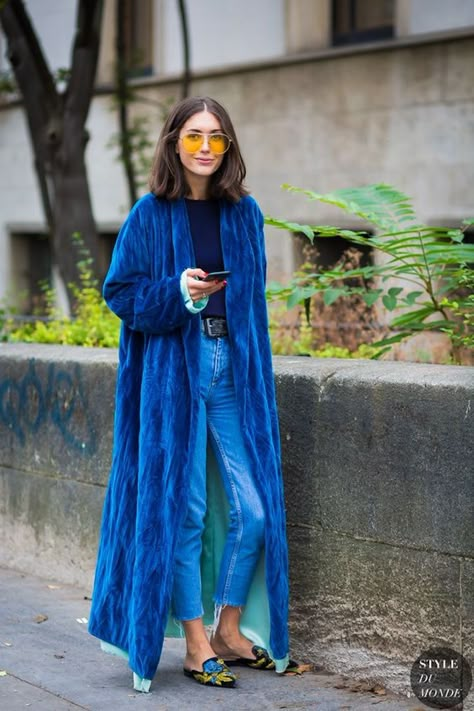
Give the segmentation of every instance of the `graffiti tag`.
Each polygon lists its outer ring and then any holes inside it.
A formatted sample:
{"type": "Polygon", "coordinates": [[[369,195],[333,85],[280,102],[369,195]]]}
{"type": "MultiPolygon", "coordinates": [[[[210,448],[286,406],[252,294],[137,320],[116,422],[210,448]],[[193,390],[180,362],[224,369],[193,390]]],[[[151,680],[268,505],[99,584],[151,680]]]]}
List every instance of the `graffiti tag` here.
{"type": "Polygon", "coordinates": [[[21,444],[25,444],[28,434],[37,434],[42,426],[51,421],[60,432],[65,441],[69,446],[86,455],[94,454],[97,445],[95,432],[88,414],[87,396],[81,377],[80,365],[76,364],[72,373],[66,370],[58,369],[55,364],[49,364],[46,379],[42,381],[36,372],[35,361],[31,359],[27,373],[18,381],[8,377],[0,382],[0,422],[12,431],[21,444]]]}

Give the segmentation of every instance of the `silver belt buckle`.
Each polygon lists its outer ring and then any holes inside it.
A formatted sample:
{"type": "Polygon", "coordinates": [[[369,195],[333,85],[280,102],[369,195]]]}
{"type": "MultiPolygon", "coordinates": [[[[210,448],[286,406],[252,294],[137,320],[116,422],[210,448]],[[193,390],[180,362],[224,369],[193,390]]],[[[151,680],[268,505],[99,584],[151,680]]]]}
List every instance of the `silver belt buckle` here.
{"type": "Polygon", "coordinates": [[[204,331],[209,337],[214,338],[225,336],[228,334],[226,323],[226,320],[222,318],[207,317],[202,320],[204,331]]]}

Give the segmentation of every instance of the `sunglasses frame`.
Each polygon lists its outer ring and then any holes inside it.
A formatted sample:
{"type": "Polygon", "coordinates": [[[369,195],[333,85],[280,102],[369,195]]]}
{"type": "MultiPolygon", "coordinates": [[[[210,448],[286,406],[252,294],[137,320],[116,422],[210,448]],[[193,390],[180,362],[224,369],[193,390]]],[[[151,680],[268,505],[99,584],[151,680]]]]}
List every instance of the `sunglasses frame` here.
{"type": "Polygon", "coordinates": [[[208,145],[210,152],[216,155],[224,155],[230,148],[232,141],[232,139],[226,134],[222,132],[210,133],[201,133],[197,131],[190,131],[177,139],[182,142],[183,150],[190,155],[197,153],[201,149],[204,142],[204,138],[207,137],[208,141],[208,145]],[[220,152],[213,151],[209,144],[209,139],[213,136],[224,136],[228,141],[228,146],[224,151],[220,152]],[[188,151],[183,144],[183,139],[188,135],[198,135],[202,137],[202,142],[196,150],[192,151],[188,151]]]}

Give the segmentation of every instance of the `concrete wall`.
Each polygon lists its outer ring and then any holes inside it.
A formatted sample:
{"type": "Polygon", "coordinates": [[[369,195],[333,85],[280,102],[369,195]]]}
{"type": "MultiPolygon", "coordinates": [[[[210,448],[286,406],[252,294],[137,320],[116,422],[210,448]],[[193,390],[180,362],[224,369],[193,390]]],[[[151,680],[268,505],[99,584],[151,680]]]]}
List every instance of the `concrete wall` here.
{"type": "Polygon", "coordinates": [[[291,560],[292,629],[299,650],[335,670],[345,669],[352,676],[384,679],[393,690],[406,691],[410,666],[423,649],[448,644],[474,660],[474,469],[473,442],[474,368],[342,361],[303,361],[293,358],[278,358],[275,362],[288,513],[291,560]]]}
{"type": "Polygon", "coordinates": [[[110,465],[116,360],[116,353],[108,350],[19,345],[15,346],[1,345],[0,350],[0,499],[2,540],[0,562],[6,565],[90,586],[104,491],[110,465]]]}
{"type": "MultiPolygon", "coordinates": [[[[279,406],[291,564],[291,621],[293,654],[355,677],[377,680],[400,692],[409,690],[409,669],[419,653],[431,646],[450,645],[474,661],[474,472],[472,438],[474,419],[474,368],[280,357],[274,359],[279,406]]],[[[116,351],[48,346],[2,344],[0,354],[0,564],[82,585],[90,592],[102,502],[110,463],[116,359],[116,351]]]]}

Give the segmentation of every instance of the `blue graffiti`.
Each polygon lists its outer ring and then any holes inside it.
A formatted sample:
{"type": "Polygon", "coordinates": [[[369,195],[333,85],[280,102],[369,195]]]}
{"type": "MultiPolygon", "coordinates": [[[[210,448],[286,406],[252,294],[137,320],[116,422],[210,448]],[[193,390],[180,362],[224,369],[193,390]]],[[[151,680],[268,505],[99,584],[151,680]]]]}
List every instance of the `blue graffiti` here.
{"type": "Polygon", "coordinates": [[[55,364],[49,364],[45,386],[36,372],[35,362],[33,358],[29,363],[28,371],[18,383],[9,377],[0,382],[0,421],[13,432],[21,444],[24,445],[28,434],[36,434],[49,419],[58,429],[69,446],[86,455],[91,455],[96,451],[97,445],[96,435],[89,416],[86,391],[82,382],[80,366],[76,363],[73,374],[65,370],[57,369],[55,364]]]}

